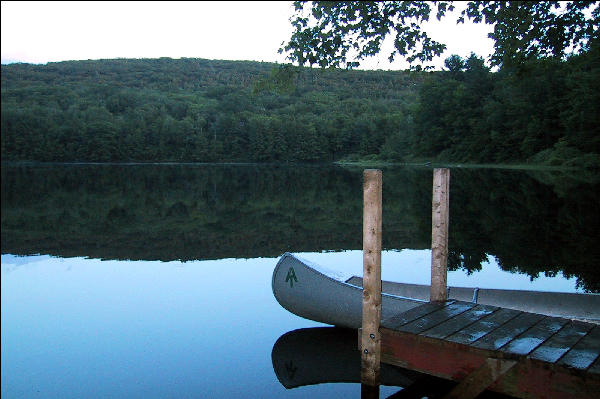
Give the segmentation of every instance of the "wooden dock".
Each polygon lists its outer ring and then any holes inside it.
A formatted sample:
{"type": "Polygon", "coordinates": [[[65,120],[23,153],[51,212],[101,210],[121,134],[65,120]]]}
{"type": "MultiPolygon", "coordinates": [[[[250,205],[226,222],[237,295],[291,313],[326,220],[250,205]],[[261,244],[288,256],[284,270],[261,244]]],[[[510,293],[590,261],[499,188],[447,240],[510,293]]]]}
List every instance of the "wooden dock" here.
{"type": "Polygon", "coordinates": [[[381,341],[381,362],[460,382],[446,397],[464,398],[475,397],[486,389],[521,398],[597,398],[600,392],[600,325],[547,316],[515,310],[450,300],[445,302],[431,302],[382,321],[380,329],[381,341]]]}
{"type": "Polygon", "coordinates": [[[447,299],[447,275],[449,200],[449,169],[434,169],[432,205],[432,250],[430,302],[381,321],[381,170],[364,170],[363,253],[363,313],[362,328],[359,334],[359,347],[361,351],[362,398],[379,397],[379,363],[385,363],[458,382],[443,398],[475,398],[487,389],[520,398],[600,398],[600,325],[487,305],[447,299]]]}

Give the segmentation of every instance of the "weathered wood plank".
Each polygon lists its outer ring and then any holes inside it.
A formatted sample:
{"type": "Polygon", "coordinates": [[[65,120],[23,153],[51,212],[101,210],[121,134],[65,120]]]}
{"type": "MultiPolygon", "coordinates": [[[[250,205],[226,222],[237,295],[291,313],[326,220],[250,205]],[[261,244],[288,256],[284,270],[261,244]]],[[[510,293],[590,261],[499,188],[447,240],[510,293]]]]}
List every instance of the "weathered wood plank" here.
{"type": "Polygon", "coordinates": [[[595,326],[556,363],[566,367],[584,370],[591,366],[599,356],[600,348],[600,326],[595,326]]]}
{"type": "Polygon", "coordinates": [[[488,358],[481,366],[466,377],[443,398],[446,399],[474,399],[478,396],[508,371],[517,364],[517,361],[512,360],[494,359],[488,358]]]}
{"type": "Polygon", "coordinates": [[[520,314],[522,312],[512,309],[501,308],[496,311],[460,331],[459,331],[448,337],[446,339],[453,342],[464,344],[469,344],[476,341],[520,314]]]}
{"type": "Polygon", "coordinates": [[[445,306],[434,312],[426,315],[410,323],[406,324],[397,330],[400,331],[417,334],[429,329],[450,319],[460,314],[465,312],[476,305],[472,303],[462,302],[457,301],[453,303],[449,303],[445,306]]]}
{"type": "Polygon", "coordinates": [[[361,383],[372,386],[378,386],[380,377],[380,336],[379,329],[381,318],[381,253],[382,231],[382,172],[378,170],[364,170],[364,176],[363,197],[364,201],[363,222],[363,283],[361,357],[361,383]]]}
{"type": "Polygon", "coordinates": [[[447,275],[448,241],[449,209],[449,192],[450,170],[445,168],[436,168],[433,172],[432,218],[432,247],[430,301],[442,302],[447,300],[447,275]]]}
{"type": "Polygon", "coordinates": [[[439,338],[441,339],[460,331],[473,323],[492,313],[498,309],[497,307],[482,305],[476,305],[467,311],[440,324],[430,329],[423,332],[422,335],[435,338],[439,338]]]}
{"type": "Polygon", "coordinates": [[[574,321],[570,321],[563,328],[537,348],[530,354],[530,358],[551,363],[555,362],[567,352],[584,336],[593,328],[592,324],[574,321]]]}
{"type": "Polygon", "coordinates": [[[546,317],[526,331],[515,338],[502,347],[501,351],[504,352],[521,355],[525,355],[531,352],[560,330],[569,321],[565,319],[551,317],[546,317]]]}
{"type": "Polygon", "coordinates": [[[509,342],[522,333],[536,324],[546,316],[536,314],[523,312],[508,322],[473,343],[472,346],[483,349],[493,350],[497,350],[509,342]]]}
{"type": "MultiPolygon", "coordinates": [[[[382,362],[444,378],[461,381],[483,365],[486,360],[503,353],[438,339],[391,330],[382,328],[382,362]]],[[[532,360],[519,355],[501,356],[502,360],[514,360],[518,363],[487,388],[515,397],[528,398],[596,399],[600,390],[600,375],[582,371],[570,370],[566,368],[532,360]]]]}
{"type": "Polygon", "coordinates": [[[361,386],[361,399],[379,399],[380,397],[380,389],[379,385],[373,386],[375,385],[370,385],[362,383],[361,386]]]}
{"type": "Polygon", "coordinates": [[[485,351],[441,340],[384,328],[381,328],[382,340],[382,362],[444,378],[459,381],[483,364],[486,358],[494,353],[490,351],[485,351]]]}
{"type": "Polygon", "coordinates": [[[442,308],[448,303],[452,303],[455,301],[450,301],[452,302],[444,303],[435,302],[431,303],[426,303],[420,306],[413,308],[408,311],[394,316],[386,319],[382,321],[382,326],[391,329],[397,329],[404,325],[409,323],[426,315],[436,311],[442,308]]]}
{"type": "Polygon", "coordinates": [[[600,391],[600,376],[577,372],[565,368],[538,362],[526,358],[521,360],[495,383],[489,387],[490,390],[501,392],[512,397],[528,399],[552,398],[563,399],[581,399],[585,398],[592,399],[597,399],[600,391]]]}

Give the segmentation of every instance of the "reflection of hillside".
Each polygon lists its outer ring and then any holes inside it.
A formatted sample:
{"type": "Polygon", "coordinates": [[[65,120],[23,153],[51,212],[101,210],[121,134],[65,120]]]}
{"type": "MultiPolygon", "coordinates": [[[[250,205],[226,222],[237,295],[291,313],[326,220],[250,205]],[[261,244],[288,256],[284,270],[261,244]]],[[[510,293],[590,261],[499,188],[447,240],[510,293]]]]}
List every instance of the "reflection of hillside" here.
{"type": "MultiPolygon", "coordinates": [[[[362,193],[361,172],[329,167],[144,165],[15,166],[2,165],[2,252],[17,254],[41,253],[62,256],[85,256],[107,259],[182,260],[277,256],[285,251],[308,252],[337,249],[361,249],[362,193]]],[[[600,221],[594,198],[599,185],[569,182],[569,190],[559,190],[560,180],[537,179],[525,173],[513,171],[453,169],[451,178],[450,267],[477,270],[487,254],[494,255],[505,269],[519,270],[533,276],[541,272],[553,273],[561,270],[568,276],[577,276],[586,289],[600,291],[600,279],[592,266],[600,253],[594,242],[597,236],[595,228],[600,221]]],[[[384,247],[390,249],[424,249],[430,246],[431,171],[426,169],[390,169],[384,171],[384,247]]]]}
{"type": "Polygon", "coordinates": [[[288,249],[308,251],[331,249],[357,248],[361,247],[361,188],[360,175],[353,175],[341,170],[314,168],[247,166],[199,166],[154,166],[2,167],[2,231],[2,251],[23,254],[40,252],[68,256],[80,255],[100,258],[181,260],[233,257],[277,256],[288,249]]]}
{"type": "Polygon", "coordinates": [[[573,183],[570,190],[558,197],[554,190],[562,184],[559,176],[555,181],[546,181],[551,187],[521,172],[502,172],[476,173],[472,171],[454,170],[451,185],[451,210],[450,233],[451,251],[455,268],[464,263],[469,270],[475,268],[485,252],[495,256],[503,270],[519,271],[535,277],[540,273],[554,274],[560,270],[568,277],[577,276],[580,285],[591,291],[600,291],[600,279],[594,264],[600,252],[595,242],[597,236],[596,227],[600,221],[600,214],[594,203],[595,194],[598,190],[598,184],[573,183]]]}

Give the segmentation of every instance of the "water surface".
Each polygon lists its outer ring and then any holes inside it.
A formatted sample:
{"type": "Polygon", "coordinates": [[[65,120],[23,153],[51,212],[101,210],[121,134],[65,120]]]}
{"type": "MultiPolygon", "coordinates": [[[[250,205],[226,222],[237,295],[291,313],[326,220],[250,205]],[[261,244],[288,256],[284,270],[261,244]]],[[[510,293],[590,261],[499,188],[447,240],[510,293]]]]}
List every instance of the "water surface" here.
{"type": "MultiPolygon", "coordinates": [[[[286,389],[274,371],[274,362],[284,361],[289,378],[300,380],[304,365],[276,358],[275,343],[291,331],[323,325],[291,315],[277,304],[271,292],[271,274],[279,255],[287,250],[332,269],[361,274],[362,171],[327,167],[155,165],[2,165],[2,276],[1,365],[3,398],[156,397],[359,397],[360,387],[357,383],[325,383],[286,389]]],[[[598,183],[559,174],[508,171],[451,171],[450,285],[570,292],[597,291],[600,285],[593,261],[599,257],[596,246],[598,211],[594,201],[598,183]]],[[[431,169],[400,168],[384,170],[384,233],[383,278],[412,283],[425,283],[429,281],[431,169]]],[[[384,387],[380,396],[388,397],[399,388],[384,387]]]]}

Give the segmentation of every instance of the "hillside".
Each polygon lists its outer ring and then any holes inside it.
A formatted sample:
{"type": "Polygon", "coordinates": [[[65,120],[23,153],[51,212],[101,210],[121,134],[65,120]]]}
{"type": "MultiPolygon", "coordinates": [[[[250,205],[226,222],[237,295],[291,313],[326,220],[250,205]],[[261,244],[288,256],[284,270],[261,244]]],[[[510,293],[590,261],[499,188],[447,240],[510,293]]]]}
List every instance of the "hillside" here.
{"type": "Polygon", "coordinates": [[[162,59],[82,61],[51,63],[44,65],[12,64],[2,66],[2,159],[53,161],[182,161],[205,162],[242,161],[321,161],[338,159],[352,153],[364,154],[377,153],[389,132],[405,119],[406,107],[414,103],[422,76],[407,72],[376,72],[304,69],[289,74],[290,87],[272,87],[270,76],[277,68],[276,64],[192,59],[162,59]]]}
{"type": "Polygon", "coordinates": [[[566,61],[544,59],[492,73],[475,54],[466,59],[454,58],[453,69],[441,72],[379,71],[296,68],[267,63],[194,59],[125,59],[50,63],[45,65],[10,64],[1,66],[2,107],[1,126],[1,152],[3,160],[125,162],[322,162],[363,159],[401,161],[430,160],[485,163],[532,163],[597,168],[600,163],[600,111],[600,59],[596,48],[566,61]]]}

